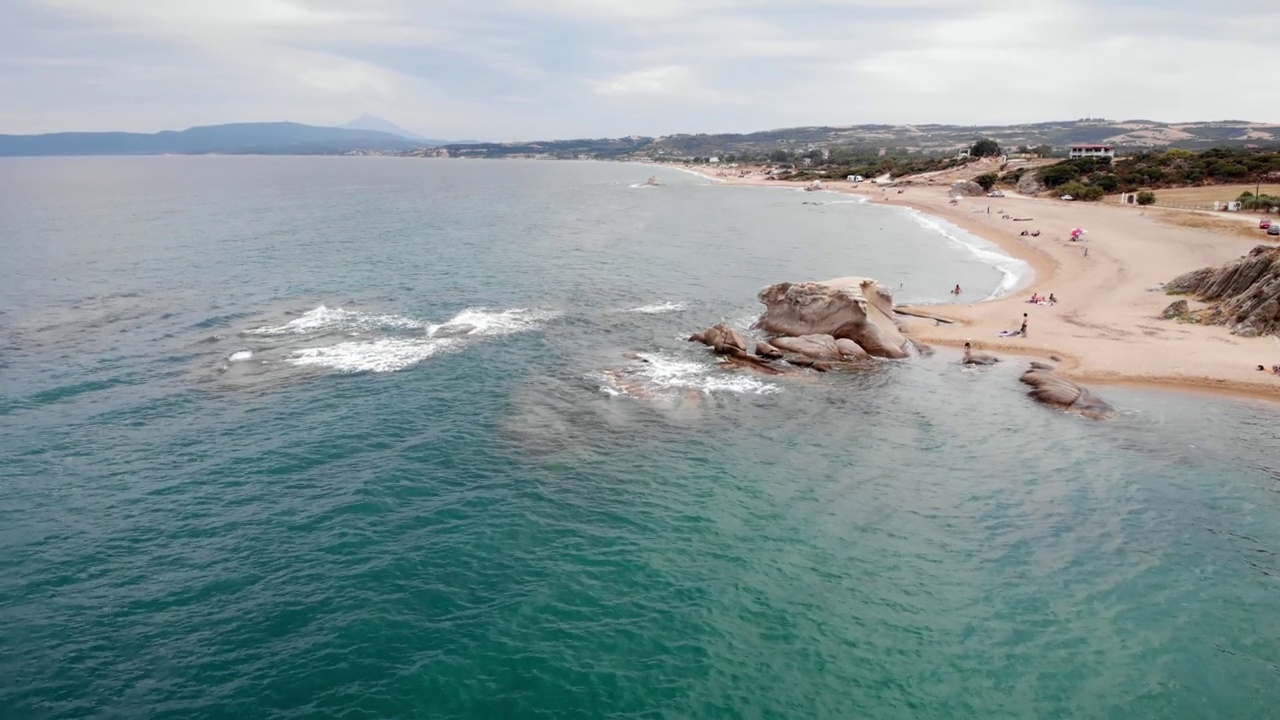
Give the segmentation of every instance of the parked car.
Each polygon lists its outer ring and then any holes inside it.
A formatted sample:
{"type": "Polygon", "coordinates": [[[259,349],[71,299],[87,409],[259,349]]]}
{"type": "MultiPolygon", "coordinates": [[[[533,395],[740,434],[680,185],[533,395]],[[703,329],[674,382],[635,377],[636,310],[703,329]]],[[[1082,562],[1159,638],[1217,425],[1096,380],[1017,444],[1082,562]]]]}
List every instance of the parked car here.
{"type": "Polygon", "coordinates": [[[1263,218],[1265,219],[1260,220],[1259,224],[1259,228],[1265,230],[1270,228],[1274,223],[1269,219],[1263,218]]]}
{"type": "Polygon", "coordinates": [[[992,198],[1004,198],[1004,192],[997,190],[995,190],[987,193],[987,197],[992,198]]]}
{"type": "Polygon", "coordinates": [[[1074,197],[1068,194],[1067,195],[1063,195],[1059,198],[1064,201],[1073,201],[1074,197]]]}
{"type": "Polygon", "coordinates": [[[1271,224],[1267,230],[1267,234],[1270,235],[1280,236],[1280,224],[1271,224]]]}

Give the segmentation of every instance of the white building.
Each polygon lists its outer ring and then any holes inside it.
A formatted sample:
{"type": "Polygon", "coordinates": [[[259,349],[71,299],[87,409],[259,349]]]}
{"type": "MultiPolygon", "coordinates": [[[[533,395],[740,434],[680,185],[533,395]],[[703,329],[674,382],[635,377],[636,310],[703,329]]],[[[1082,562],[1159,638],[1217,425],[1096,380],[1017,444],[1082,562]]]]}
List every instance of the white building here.
{"type": "Polygon", "coordinates": [[[1069,152],[1070,159],[1085,158],[1104,158],[1113,159],[1115,155],[1115,146],[1107,145],[1080,144],[1082,145],[1071,145],[1069,152]]]}

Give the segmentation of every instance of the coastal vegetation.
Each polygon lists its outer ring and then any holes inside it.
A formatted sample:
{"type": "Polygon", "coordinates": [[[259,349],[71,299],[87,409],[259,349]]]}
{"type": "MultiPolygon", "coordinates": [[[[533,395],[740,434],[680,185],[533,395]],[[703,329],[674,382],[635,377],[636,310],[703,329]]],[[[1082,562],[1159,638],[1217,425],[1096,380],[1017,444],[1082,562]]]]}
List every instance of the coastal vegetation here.
{"type": "MultiPolygon", "coordinates": [[[[1078,199],[1095,200],[1112,193],[1165,188],[1239,183],[1252,179],[1259,181],[1280,178],[1280,149],[1243,149],[1219,147],[1199,152],[1174,148],[1158,151],[1145,151],[1113,160],[1109,158],[1080,158],[1066,160],[1038,170],[1038,179],[1046,188],[1060,194],[1069,194],[1078,199]]],[[[1237,198],[1249,209],[1280,205],[1275,198],[1250,192],[1237,198]]],[[[1001,177],[1001,182],[1015,184],[1021,176],[1009,173],[1001,177]]],[[[1156,200],[1149,193],[1139,197],[1139,204],[1152,204],[1156,200]]]]}

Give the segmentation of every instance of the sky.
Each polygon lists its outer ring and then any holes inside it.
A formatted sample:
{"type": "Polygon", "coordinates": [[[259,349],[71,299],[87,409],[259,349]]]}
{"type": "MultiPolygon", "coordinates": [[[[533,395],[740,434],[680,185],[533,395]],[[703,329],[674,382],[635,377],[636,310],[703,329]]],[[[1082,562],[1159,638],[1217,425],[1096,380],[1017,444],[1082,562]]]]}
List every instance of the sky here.
{"type": "Polygon", "coordinates": [[[0,0],[0,133],[120,130],[146,132],[208,124],[285,120],[333,126],[370,112],[428,137],[501,141],[708,132],[744,132],[791,126],[878,123],[1002,124],[1095,117],[1176,121],[1230,119],[1280,122],[1280,93],[1274,89],[1274,71],[1280,56],[1280,1],[1240,0],[1220,4],[1194,0],[290,0],[0,0]]]}

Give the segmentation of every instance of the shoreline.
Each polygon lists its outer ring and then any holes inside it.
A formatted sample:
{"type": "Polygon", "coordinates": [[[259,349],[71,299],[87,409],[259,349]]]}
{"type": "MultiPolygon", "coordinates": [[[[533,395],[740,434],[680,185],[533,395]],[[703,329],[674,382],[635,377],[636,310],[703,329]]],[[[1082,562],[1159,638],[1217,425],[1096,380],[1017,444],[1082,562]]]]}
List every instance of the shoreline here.
{"type": "MultiPolygon", "coordinates": [[[[1175,299],[1154,288],[1187,271],[1219,265],[1243,255],[1266,240],[1162,223],[1163,211],[1019,196],[964,198],[950,205],[949,182],[888,187],[868,181],[855,185],[824,181],[823,191],[865,198],[868,202],[905,208],[932,220],[941,220],[997,247],[1003,254],[1029,264],[1032,273],[1003,296],[969,302],[902,306],[950,322],[946,326],[912,315],[904,318],[911,336],[930,344],[960,349],[967,340],[982,350],[1028,359],[1048,359],[1057,363],[1060,374],[1082,383],[1192,392],[1280,403],[1280,377],[1257,371],[1256,365],[1271,366],[1280,355],[1280,343],[1268,338],[1243,338],[1230,334],[1225,327],[1187,324],[1161,318],[1160,311],[1175,299]],[[1028,314],[1029,332],[1027,338],[997,338],[998,330],[1017,328],[1023,313],[1028,314]],[[1021,296],[1032,291],[1059,297],[1056,306],[1031,305],[1021,296]],[[1082,244],[1069,241],[1065,236],[1076,226],[1091,230],[1082,244]],[[1000,209],[1014,217],[1035,217],[1031,222],[1002,221],[1000,209]],[[1019,231],[1039,229],[1040,237],[1020,236],[1019,231]]],[[[666,163],[659,166],[697,175],[724,187],[739,185],[799,189],[806,183],[762,178],[754,167],[716,175],[666,163]]]]}

